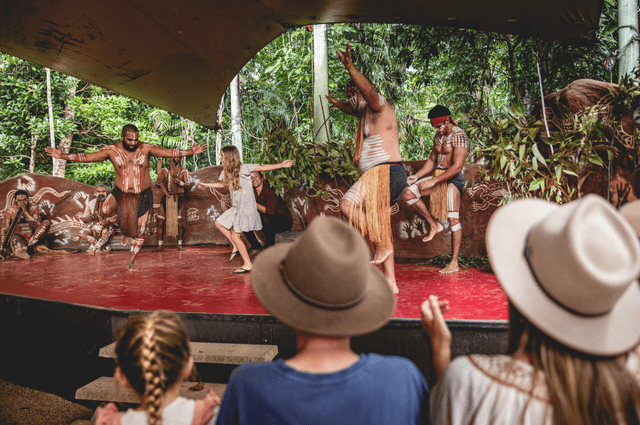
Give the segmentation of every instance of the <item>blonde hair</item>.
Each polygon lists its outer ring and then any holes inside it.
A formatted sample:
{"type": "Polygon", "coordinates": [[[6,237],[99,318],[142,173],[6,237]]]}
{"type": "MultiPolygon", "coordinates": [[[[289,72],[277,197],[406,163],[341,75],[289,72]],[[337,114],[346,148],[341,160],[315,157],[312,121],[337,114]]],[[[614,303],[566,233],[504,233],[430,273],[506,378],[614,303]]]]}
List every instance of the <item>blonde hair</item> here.
{"type": "Polygon", "coordinates": [[[224,165],[223,163],[224,177],[223,182],[232,190],[236,190],[240,189],[240,168],[242,164],[240,158],[238,149],[234,146],[226,146],[221,149],[224,154],[224,165]]]}
{"type": "Polygon", "coordinates": [[[146,316],[141,315],[132,317],[118,330],[116,349],[117,363],[135,392],[144,398],[144,405],[149,416],[149,424],[154,425],[160,425],[162,421],[161,417],[162,399],[166,391],[181,379],[183,372],[191,357],[189,343],[182,321],[176,314],[168,311],[158,311],[146,316]]]}
{"type": "MultiPolygon", "coordinates": [[[[581,353],[565,346],[552,339],[534,326],[509,303],[509,332],[507,353],[516,358],[522,355],[529,354],[535,372],[541,371],[544,375],[551,403],[553,407],[553,420],[556,425],[575,424],[591,425],[600,424],[640,424],[640,384],[627,368],[624,359],[617,357],[598,357],[581,353]]],[[[525,418],[523,410],[521,419],[525,418]]]]}

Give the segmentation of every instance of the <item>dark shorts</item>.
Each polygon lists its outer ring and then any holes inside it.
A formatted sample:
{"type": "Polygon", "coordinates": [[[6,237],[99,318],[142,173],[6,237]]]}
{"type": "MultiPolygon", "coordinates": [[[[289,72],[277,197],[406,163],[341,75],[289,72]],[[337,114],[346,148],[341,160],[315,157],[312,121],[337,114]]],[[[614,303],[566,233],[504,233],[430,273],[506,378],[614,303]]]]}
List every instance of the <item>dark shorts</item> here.
{"type": "Polygon", "coordinates": [[[464,175],[462,171],[459,172],[459,173],[447,181],[447,184],[453,184],[458,190],[460,192],[460,196],[462,197],[464,193],[464,189],[465,181],[464,175]]]}
{"type": "MultiPolygon", "coordinates": [[[[389,173],[390,204],[392,205],[398,201],[402,197],[407,184],[407,175],[406,170],[404,166],[401,162],[395,162],[390,164],[389,173]]],[[[463,186],[464,184],[464,177],[463,179],[463,186]]]]}

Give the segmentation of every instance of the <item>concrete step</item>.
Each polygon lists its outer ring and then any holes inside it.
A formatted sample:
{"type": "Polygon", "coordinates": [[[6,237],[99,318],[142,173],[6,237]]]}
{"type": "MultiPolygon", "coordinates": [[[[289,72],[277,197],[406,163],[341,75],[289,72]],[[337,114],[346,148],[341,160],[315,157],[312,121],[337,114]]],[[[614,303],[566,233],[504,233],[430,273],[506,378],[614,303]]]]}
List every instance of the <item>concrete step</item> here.
{"type": "MultiPolygon", "coordinates": [[[[278,349],[276,345],[246,344],[220,343],[196,342],[190,342],[192,356],[197,363],[236,364],[270,361],[278,354],[278,349]]],[[[110,358],[115,358],[115,342],[100,349],[99,356],[110,358]]]]}
{"type": "MultiPolygon", "coordinates": [[[[126,388],[121,386],[114,377],[101,377],[77,390],[75,395],[76,399],[83,400],[108,401],[138,404],[139,400],[135,392],[130,388],[126,388]]],[[[208,383],[203,383],[204,387],[202,390],[191,390],[190,388],[197,384],[196,382],[182,382],[180,385],[180,395],[183,397],[196,400],[204,398],[211,388],[221,398],[222,398],[227,386],[226,384],[208,383]]]]}

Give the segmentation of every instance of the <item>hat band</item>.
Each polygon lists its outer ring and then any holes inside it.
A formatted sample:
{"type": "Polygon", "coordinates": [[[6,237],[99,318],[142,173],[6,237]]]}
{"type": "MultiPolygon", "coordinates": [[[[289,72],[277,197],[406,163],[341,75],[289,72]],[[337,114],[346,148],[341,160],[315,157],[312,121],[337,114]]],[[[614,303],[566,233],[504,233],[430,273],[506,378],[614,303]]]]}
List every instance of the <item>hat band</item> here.
{"type": "Polygon", "coordinates": [[[526,240],[524,254],[529,268],[535,281],[540,288],[547,296],[550,299],[556,304],[567,311],[575,315],[586,317],[599,317],[608,314],[611,309],[605,311],[601,313],[591,314],[582,313],[575,310],[567,306],[558,300],[547,291],[538,278],[532,265],[530,257],[531,253],[531,248],[529,244],[529,240],[530,232],[528,232],[526,240]]]}
{"type": "Polygon", "coordinates": [[[310,305],[327,310],[342,310],[347,309],[359,304],[364,300],[367,291],[366,288],[362,295],[352,301],[341,304],[331,304],[316,300],[304,294],[300,291],[292,284],[287,275],[284,266],[285,261],[283,260],[279,266],[279,271],[284,282],[288,289],[302,301],[310,305]]]}

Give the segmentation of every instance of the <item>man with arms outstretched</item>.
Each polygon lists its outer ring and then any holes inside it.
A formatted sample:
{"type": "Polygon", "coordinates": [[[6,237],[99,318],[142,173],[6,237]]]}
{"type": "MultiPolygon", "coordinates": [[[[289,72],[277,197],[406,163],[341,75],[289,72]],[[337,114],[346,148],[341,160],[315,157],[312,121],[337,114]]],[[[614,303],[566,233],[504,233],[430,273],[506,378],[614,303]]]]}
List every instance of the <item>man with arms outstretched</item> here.
{"type": "Polygon", "coordinates": [[[406,171],[403,165],[399,147],[398,125],[395,110],[375,89],[374,85],[355,67],[352,61],[350,44],[347,43],[346,52],[337,51],[338,56],[350,74],[352,81],[347,87],[348,102],[339,101],[330,94],[327,98],[334,106],[346,113],[361,118],[355,138],[355,150],[354,161],[358,163],[362,176],[343,197],[340,203],[341,211],[360,232],[374,244],[376,250],[373,263],[382,266],[383,271],[394,293],[398,293],[395,275],[390,213],[390,206],[401,198],[406,185],[406,171]]]}
{"type": "Polygon", "coordinates": [[[462,170],[468,149],[468,137],[460,127],[451,119],[449,109],[438,104],[430,110],[428,117],[436,131],[430,156],[419,171],[407,179],[408,188],[404,194],[405,201],[428,221],[430,228],[430,232],[422,241],[427,242],[432,240],[436,234],[444,230],[444,226],[439,222],[448,220],[452,234],[452,258],[450,264],[439,272],[444,273],[450,273],[459,271],[458,260],[462,236],[459,215],[461,197],[464,192],[465,179],[462,170]],[[431,195],[431,213],[420,197],[431,195]],[[442,210],[442,214],[434,213],[434,209],[442,210]],[[439,188],[442,192],[441,196],[435,195],[439,188]]]}
{"type": "Polygon", "coordinates": [[[115,172],[115,187],[111,193],[116,199],[118,214],[118,222],[121,232],[131,239],[131,250],[127,266],[129,271],[138,270],[134,261],[144,241],[144,233],[149,212],[153,205],[152,184],[150,173],[150,157],[181,157],[200,154],[205,148],[205,144],[193,145],[192,149],[187,150],[162,148],[158,146],[139,142],[138,137],[139,132],[136,126],[130,124],[123,127],[120,141],[114,144],[103,147],[100,151],[92,153],[70,154],[65,154],[59,149],[49,147],[45,149],[48,155],[69,161],[83,163],[110,160],[114,166],[115,172]]]}

